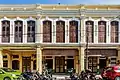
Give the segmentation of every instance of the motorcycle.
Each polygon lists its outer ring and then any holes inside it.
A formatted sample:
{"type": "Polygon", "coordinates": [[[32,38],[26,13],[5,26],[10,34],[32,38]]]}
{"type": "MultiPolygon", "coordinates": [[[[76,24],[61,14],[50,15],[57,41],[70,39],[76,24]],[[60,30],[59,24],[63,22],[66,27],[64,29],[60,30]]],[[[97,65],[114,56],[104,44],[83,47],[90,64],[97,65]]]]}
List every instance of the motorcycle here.
{"type": "Polygon", "coordinates": [[[72,68],[67,72],[69,72],[71,80],[78,80],[78,77],[77,77],[73,68],[72,68]]]}
{"type": "Polygon", "coordinates": [[[80,80],[96,80],[95,75],[95,74],[90,71],[92,70],[84,70],[86,71],[82,71],[79,77],[80,80]]]}

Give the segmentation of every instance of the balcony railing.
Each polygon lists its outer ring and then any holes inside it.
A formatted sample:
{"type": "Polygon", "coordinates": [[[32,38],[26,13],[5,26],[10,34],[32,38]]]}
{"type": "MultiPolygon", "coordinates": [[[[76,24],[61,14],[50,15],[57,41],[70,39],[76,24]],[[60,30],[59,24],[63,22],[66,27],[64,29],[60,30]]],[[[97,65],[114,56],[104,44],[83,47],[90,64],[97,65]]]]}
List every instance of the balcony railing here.
{"type": "Polygon", "coordinates": [[[35,42],[35,37],[27,37],[27,42],[35,42]]]}
{"type": "Polygon", "coordinates": [[[2,37],[2,42],[5,43],[9,43],[10,41],[10,37],[6,36],[4,37],[2,37]]]}
{"type": "Polygon", "coordinates": [[[15,42],[22,42],[22,37],[15,37],[15,42]]]}

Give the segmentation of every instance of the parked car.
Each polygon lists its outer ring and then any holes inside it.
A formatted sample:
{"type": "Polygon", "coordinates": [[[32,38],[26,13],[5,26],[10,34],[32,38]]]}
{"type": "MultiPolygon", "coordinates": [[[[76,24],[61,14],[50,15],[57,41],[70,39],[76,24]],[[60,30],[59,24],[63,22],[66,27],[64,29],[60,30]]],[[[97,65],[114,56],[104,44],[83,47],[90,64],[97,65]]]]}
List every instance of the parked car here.
{"type": "Polygon", "coordinates": [[[17,79],[20,75],[21,73],[18,71],[12,70],[14,69],[6,68],[0,68],[0,80],[17,80],[17,79]]]}
{"type": "Polygon", "coordinates": [[[120,65],[114,65],[116,66],[112,66],[104,68],[101,75],[103,78],[103,79],[107,80],[105,79],[115,80],[119,80],[120,78],[120,65]]]}

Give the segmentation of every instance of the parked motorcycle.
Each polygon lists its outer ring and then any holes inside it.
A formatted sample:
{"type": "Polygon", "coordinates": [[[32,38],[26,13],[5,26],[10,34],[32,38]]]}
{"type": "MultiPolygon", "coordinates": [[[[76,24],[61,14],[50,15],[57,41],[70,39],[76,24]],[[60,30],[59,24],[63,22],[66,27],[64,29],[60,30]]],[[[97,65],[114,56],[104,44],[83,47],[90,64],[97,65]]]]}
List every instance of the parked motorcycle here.
{"type": "Polygon", "coordinates": [[[79,79],[82,80],[96,80],[94,72],[93,74],[89,68],[88,70],[82,71],[80,75],[79,74],[79,79]]]}
{"type": "Polygon", "coordinates": [[[71,80],[78,80],[78,77],[75,73],[74,69],[72,68],[67,72],[69,72],[71,80]]]}

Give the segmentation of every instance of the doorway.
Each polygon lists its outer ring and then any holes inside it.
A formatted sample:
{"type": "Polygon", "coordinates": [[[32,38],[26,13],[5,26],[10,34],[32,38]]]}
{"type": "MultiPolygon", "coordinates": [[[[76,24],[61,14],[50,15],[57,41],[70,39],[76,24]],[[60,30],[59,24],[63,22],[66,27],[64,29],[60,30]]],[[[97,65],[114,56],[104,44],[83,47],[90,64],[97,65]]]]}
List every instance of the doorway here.
{"type": "Polygon", "coordinates": [[[91,69],[93,73],[94,72],[97,72],[97,64],[98,66],[97,62],[97,58],[99,57],[94,57],[90,56],[92,57],[88,57],[88,69],[91,69]]]}
{"type": "Polygon", "coordinates": [[[99,68],[101,72],[102,70],[102,69],[106,67],[106,58],[100,58],[99,61],[99,68]]]}
{"type": "Polygon", "coordinates": [[[22,57],[22,68],[23,72],[28,71],[32,70],[31,69],[31,57],[22,57]]]}
{"type": "Polygon", "coordinates": [[[17,60],[13,60],[12,63],[12,69],[17,70],[19,70],[19,61],[17,60]]]}
{"type": "Polygon", "coordinates": [[[65,71],[65,57],[63,56],[59,56],[61,57],[58,56],[56,57],[55,58],[55,72],[58,73],[64,73],[65,71]]]}

